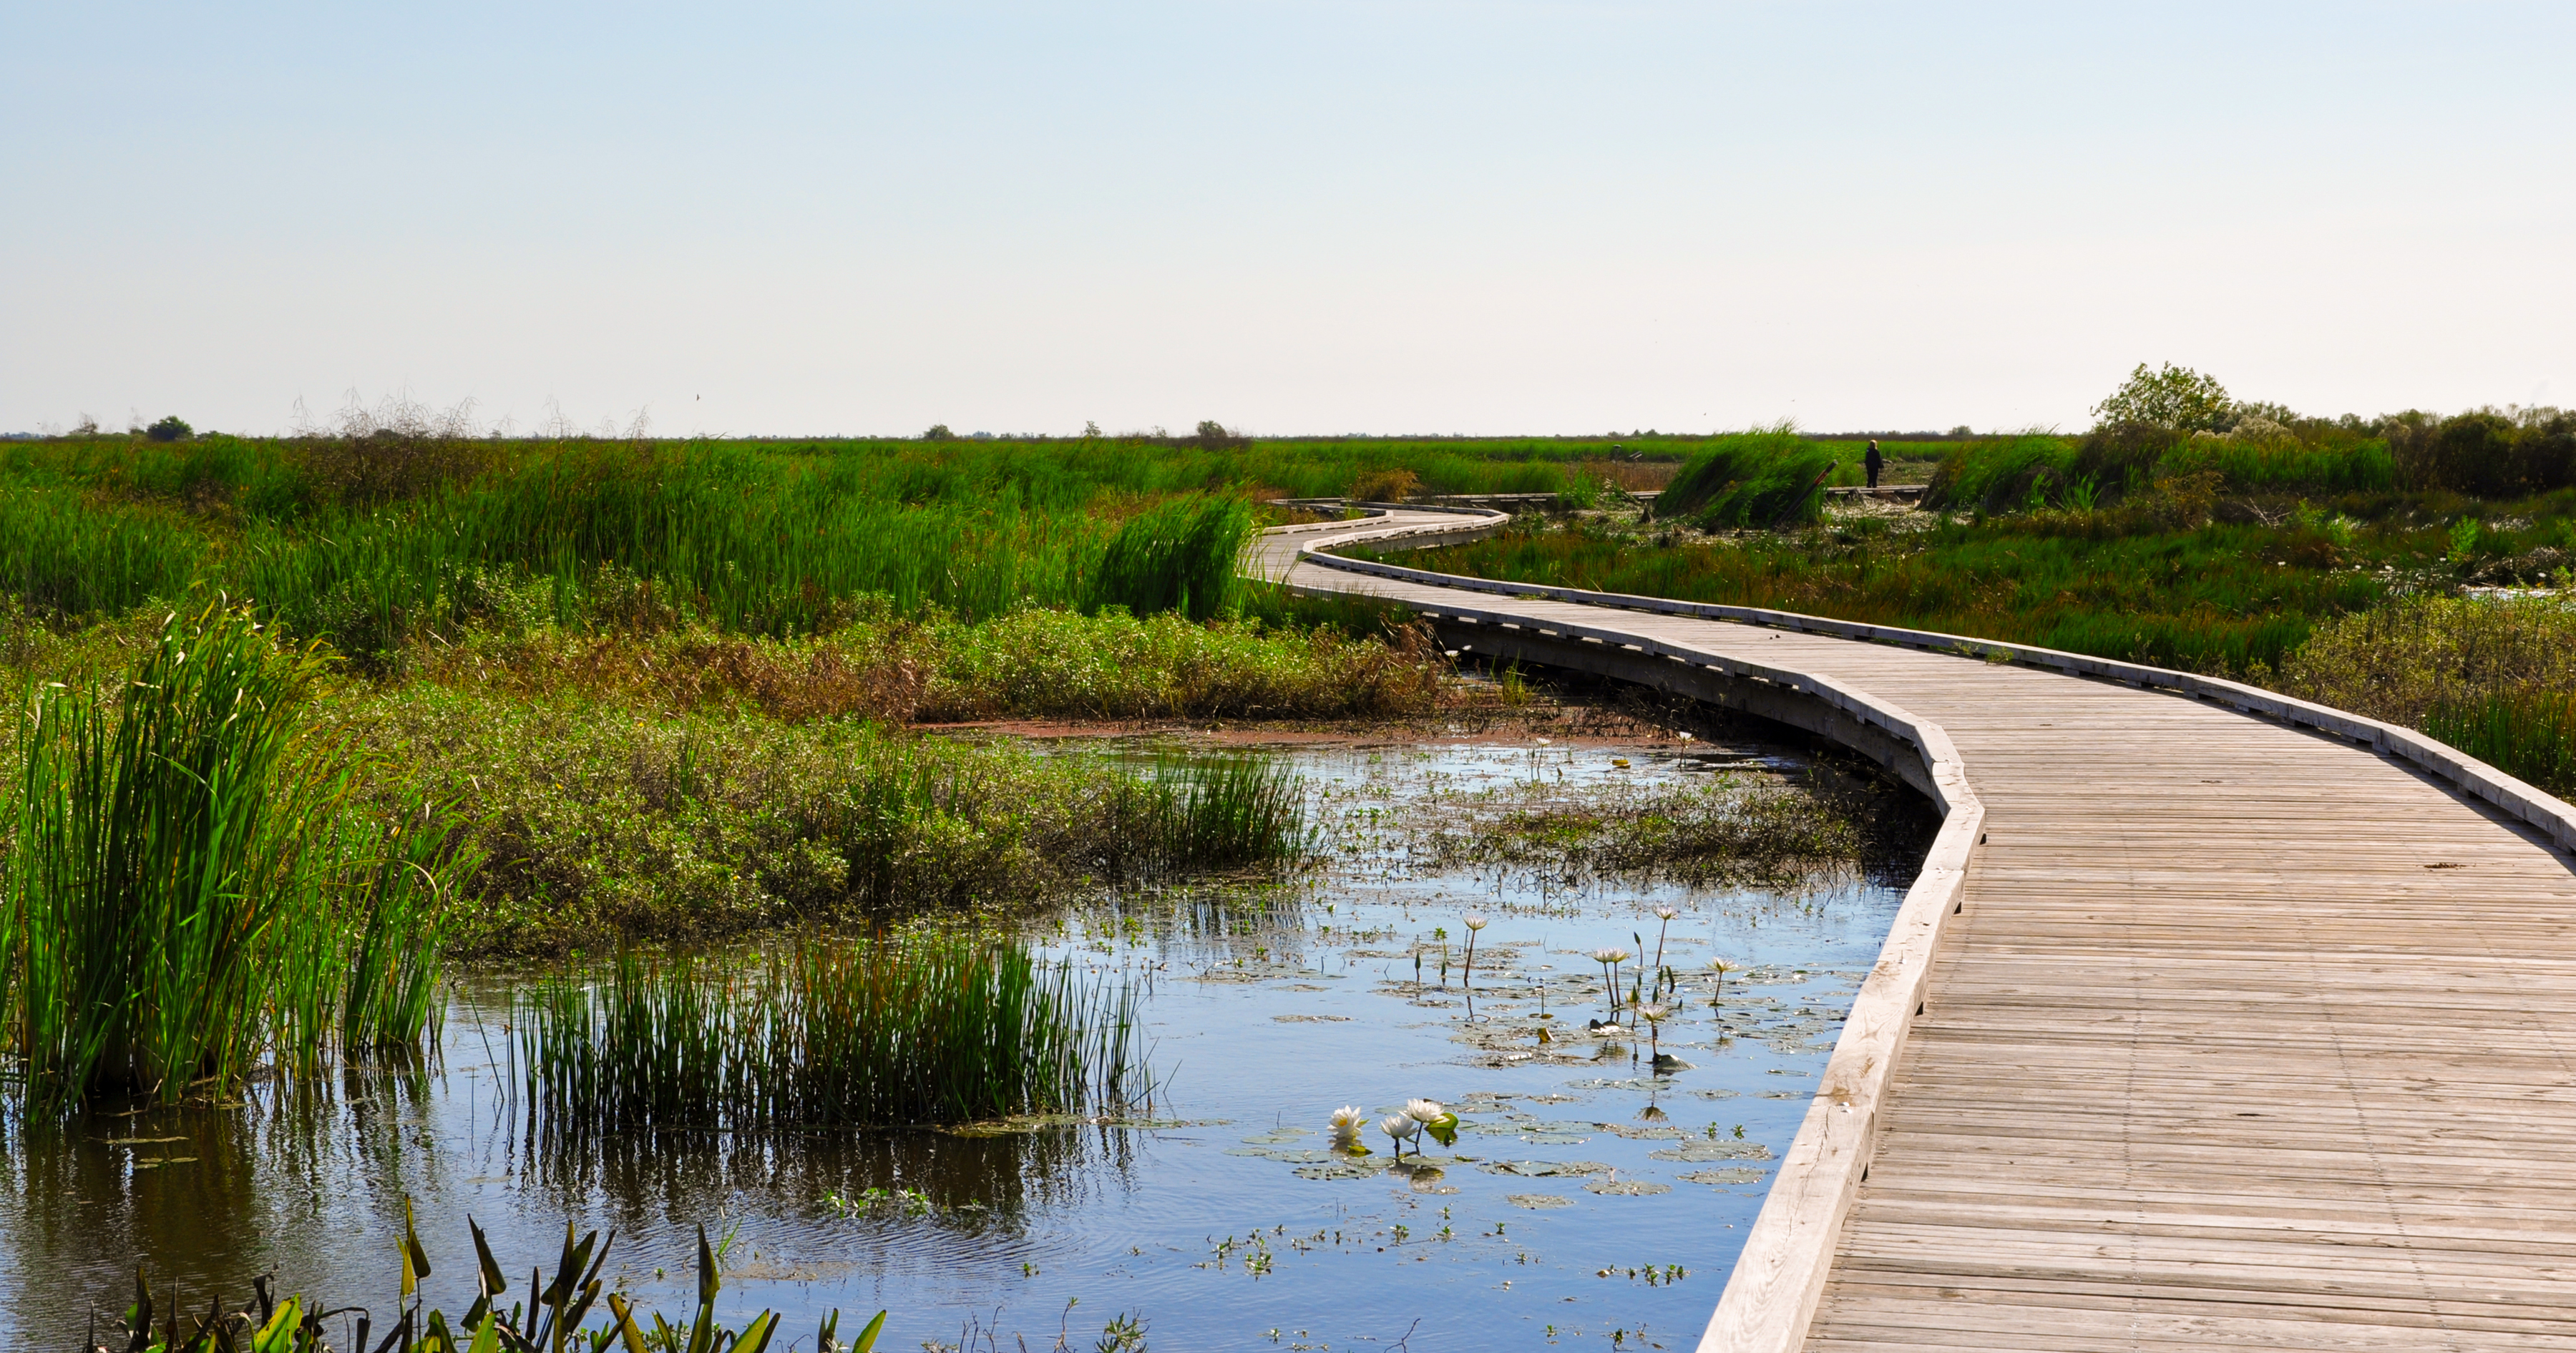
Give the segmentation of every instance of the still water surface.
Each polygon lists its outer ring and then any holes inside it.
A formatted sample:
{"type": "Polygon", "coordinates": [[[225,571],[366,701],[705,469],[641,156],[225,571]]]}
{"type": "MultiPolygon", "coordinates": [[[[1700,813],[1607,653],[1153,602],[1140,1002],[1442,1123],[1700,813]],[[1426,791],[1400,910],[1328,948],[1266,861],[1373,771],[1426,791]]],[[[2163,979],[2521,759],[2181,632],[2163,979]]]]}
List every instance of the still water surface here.
{"type": "Polygon", "coordinates": [[[1856,878],[1793,893],[1609,885],[1421,863],[1412,829],[1491,815],[1523,797],[1630,792],[1751,766],[1792,767],[1795,754],[1766,746],[1670,750],[1463,744],[1397,749],[1311,745],[1286,752],[1309,779],[1333,868],[1296,889],[1211,890],[1071,909],[1036,932],[1060,956],[1146,985],[1153,1063],[1168,1085],[1150,1112],[1118,1123],[1015,1124],[1006,1129],[616,1140],[567,1159],[530,1134],[511,1068],[507,986],[479,979],[451,1005],[441,1060],[423,1073],[351,1072],[325,1093],[154,1113],[8,1139],[0,1217],[0,1342],[50,1345],[126,1303],[136,1260],[189,1301],[246,1297],[251,1274],[275,1270],[283,1288],[389,1310],[405,1199],[432,1261],[429,1300],[460,1311],[474,1293],[467,1215],[486,1227],[505,1267],[551,1266],[565,1220],[617,1231],[608,1271],[675,1317],[692,1289],[696,1224],[729,1241],[723,1309],[786,1309],[805,1350],[821,1311],[893,1312],[880,1349],[1097,1347],[1112,1320],[1133,1318],[1156,1349],[1689,1347],[1706,1320],[1906,881],[1856,878]],[[1662,941],[1665,963],[1690,975],[1660,1046],[1679,1063],[1656,1075],[1645,1039],[1592,1037],[1583,1025],[1607,1012],[1595,948],[1658,945],[1657,904],[1681,909],[1662,941]],[[1386,1115],[1416,1096],[1443,1101],[1465,1120],[1456,1144],[1397,1162],[1373,1126],[1364,1160],[1328,1153],[1327,1116],[1345,1103],[1386,1115]],[[1485,913],[1471,989],[1460,965],[1468,911],[1485,913]],[[1708,959],[1741,965],[1712,1007],[1708,959]],[[1557,1035],[1545,1046],[1531,1036],[1543,1001],[1557,1035]]]}

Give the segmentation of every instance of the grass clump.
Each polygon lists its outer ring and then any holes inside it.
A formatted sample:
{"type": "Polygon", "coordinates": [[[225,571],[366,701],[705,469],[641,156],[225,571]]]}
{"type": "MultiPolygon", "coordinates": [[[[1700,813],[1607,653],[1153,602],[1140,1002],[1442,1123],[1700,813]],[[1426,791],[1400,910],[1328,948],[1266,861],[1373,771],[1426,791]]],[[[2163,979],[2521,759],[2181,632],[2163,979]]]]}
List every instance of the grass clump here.
{"type": "Polygon", "coordinates": [[[1629,875],[1662,878],[1689,885],[1783,885],[1853,873],[1869,860],[1903,853],[1914,816],[1894,801],[1903,790],[1870,782],[1845,789],[1725,776],[1717,782],[1515,810],[1469,831],[1440,833],[1433,848],[1445,861],[1543,868],[1562,877],[1629,875]]]}
{"type": "Polygon", "coordinates": [[[169,620],[122,688],[104,692],[55,685],[32,695],[16,738],[17,775],[0,913],[0,1039],[30,1105],[48,1110],[129,1095],[173,1102],[201,1086],[225,1092],[262,1062],[309,1073],[330,1049],[420,1048],[433,1013],[440,897],[475,861],[454,847],[455,824],[434,806],[378,815],[351,800],[352,771],[336,744],[309,735],[305,708],[322,666],[313,651],[280,652],[243,613],[210,608],[191,621],[169,620]]]}
{"type": "Polygon", "coordinates": [[[1150,1091],[1132,989],[1084,980],[1068,965],[1045,963],[1017,944],[946,933],[868,939],[798,938],[748,960],[620,957],[602,981],[561,978],[539,988],[522,1028],[528,1094],[548,1132],[566,1135],[662,1128],[756,1131],[816,1127],[882,1127],[1118,1108],[1150,1091]]]}
{"type": "Polygon", "coordinates": [[[1245,547],[1255,533],[1250,504],[1232,495],[1190,496],[1168,500],[1128,519],[1107,544],[1092,580],[1091,609],[1116,606],[1141,617],[1171,610],[1201,622],[1228,611],[1238,585],[1238,566],[1245,547]]]}
{"type": "Polygon", "coordinates": [[[1821,514],[1822,495],[1813,491],[1836,464],[1835,454],[1801,437],[1785,422],[1777,427],[1720,438],[1688,459],[1656,500],[1655,515],[1665,521],[1690,521],[1705,529],[1768,527],[1788,521],[1810,522],[1821,514]]]}

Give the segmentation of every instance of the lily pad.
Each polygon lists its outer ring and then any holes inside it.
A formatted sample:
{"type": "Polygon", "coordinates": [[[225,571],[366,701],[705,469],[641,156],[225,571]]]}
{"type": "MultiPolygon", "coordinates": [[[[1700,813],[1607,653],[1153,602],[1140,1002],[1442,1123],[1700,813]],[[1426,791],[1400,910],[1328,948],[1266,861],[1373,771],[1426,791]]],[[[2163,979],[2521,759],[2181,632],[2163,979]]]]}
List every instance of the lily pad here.
{"type": "Polygon", "coordinates": [[[1325,1163],[1300,1166],[1292,1172],[1299,1178],[1313,1180],[1336,1180],[1374,1178],[1382,1172],[1382,1167],[1358,1160],[1340,1159],[1325,1163]]]}
{"type": "Polygon", "coordinates": [[[1758,1142],[1735,1140],[1694,1141],[1672,1148],[1650,1152],[1651,1159],[1689,1163],[1707,1163],[1731,1160],[1767,1160],[1773,1158],[1773,1152],[1758,1142]]]}
{"type": "Polygon", "coordinates": [[[1765,1176],[1765,1171],[1755,1167],[1735,1166],[1687,1172],[1678,1177],[1684,1181],[1714,1186],[1726,1186],[1757,1182],[1765,1176]]]}
{"type": "Polygon", "coordinates": [[[1332,1022],[1348,1022],[1351,1017],[1338,1015],[1310,1014],[1297,1013],[1275,1015],[1271,1017],[1274,1022],[1289,1023],[1332,1022]]]}
{"type": "Polygon", "coordinates": [[[1520,1138],[1524,1143],[1547,1145],[1559,1144],[1566,1145],[1583,1144],[1589,1140],[1589,1134],[1557,1131],[1534,1131],[1522,1133],[1520,1138]]]}
{"type": "Polygon", "coordinates": [[[1608,1196],[1651,1196],[1671,1192],[1671,1186],[1667,1183],[1633,1180],[1592,1180],[1583,1186],[1587,1192],[1608,1196]]]}
{"type": "Polygon", "coordinates": [[[1575,1200],[1561,1195],[1525,1193],[1506,1195],[1505,1201],[1511,1205],[1525,1209],[1540,1210],[1575,1206],[1575,1200]]]}
{"type": "Polygon", "coordinates": [[[1481,1164],[1478,1168],[1489,1173],[1528,1177],[1574,1177],[1609,1173],[1612,1168],[1608,1163],[1589,1161],[1496,1161],[1481,1164]]]}

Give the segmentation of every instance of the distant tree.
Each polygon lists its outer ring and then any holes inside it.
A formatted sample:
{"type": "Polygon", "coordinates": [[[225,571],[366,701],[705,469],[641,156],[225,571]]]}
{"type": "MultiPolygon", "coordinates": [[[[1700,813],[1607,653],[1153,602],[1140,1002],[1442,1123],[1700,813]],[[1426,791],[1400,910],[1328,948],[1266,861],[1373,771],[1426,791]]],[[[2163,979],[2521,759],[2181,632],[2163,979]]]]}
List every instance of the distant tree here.
{"type": "Polygon", "coordinates": [[[1249,445],[1251,438],[1228,429],[1216,420],[1203,420],[1197,424],[1195,439],[1198,445],[1210,449],[1245,446],[1249,445]]]}
{"type": "Polygon", "coordinates": [[[935,423],[922,434],[922,440],[929,441],[942,441],[954,439],[954,434],[946,423],[935,423]]]}
{"type": "Polygon", "coordinates": [[[172,414],[154,422],[144,429],[145,436],[155,441],[172,442],[189,438],[193,432],[191,425],[172,414]]]}
{"type": "Polygon", "coordinates": [[[2225,388],[2215,378],[2167,362],[2153,373],[2141,362],[2122,385],[2091,410],[2103,427],[2131,426],[2160,428],[2182,432],[2222,429],[2232,421],[2234,404],[2225,388]]]}

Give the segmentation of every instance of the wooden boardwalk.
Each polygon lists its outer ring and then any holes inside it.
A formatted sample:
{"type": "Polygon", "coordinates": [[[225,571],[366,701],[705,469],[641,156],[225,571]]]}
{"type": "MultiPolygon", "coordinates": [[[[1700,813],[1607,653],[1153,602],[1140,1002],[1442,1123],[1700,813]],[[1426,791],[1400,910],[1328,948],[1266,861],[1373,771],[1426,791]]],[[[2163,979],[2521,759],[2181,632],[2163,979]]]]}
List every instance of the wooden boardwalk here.
{"type": "MultiPolygon", "coordinates": [[[[1439,612],[1514,616],[1528,628],[1612,630],[1673,649],[1808,674],[1945,730],[1985,816],[1963,888],[1938,924],[1912,1014],[1865,1073],[1883,1081],[1847,1200],[1772,1195],[1762,1220],[1774,1247],[1820,1246],[1821,1290],[1802,1293],[1750,1247],[1703,1349],[2576,1349],[2576,875],[2545,835],[2412,765],[2346,741],[2165,692],[1932,652],[1727,622],[1471,592],[1330,570],[1307,561],[1289,576],[1300,587],[1371,592],[1439,612]]],[[[1830,1131],[1837,1105],[1818,1101],[1808,1130],[1830,1131]]]]}

